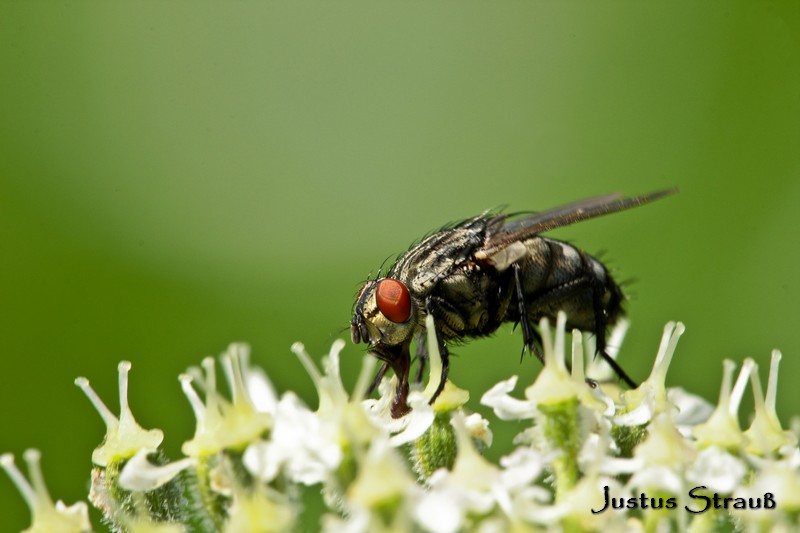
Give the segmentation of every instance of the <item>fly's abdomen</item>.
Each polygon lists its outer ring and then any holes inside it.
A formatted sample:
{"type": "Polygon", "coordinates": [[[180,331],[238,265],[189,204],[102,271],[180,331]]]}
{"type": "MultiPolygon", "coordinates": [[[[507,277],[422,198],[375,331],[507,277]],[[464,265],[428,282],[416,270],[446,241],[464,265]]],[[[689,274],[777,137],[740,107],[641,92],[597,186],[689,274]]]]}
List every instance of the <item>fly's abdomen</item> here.
{"type": "MultiPolygon", "coordinates": [[[[529,251],[528,256],[520,260],[520,266],[523,295],[529,319],[535,324],[544,317],[554,320],[559,310],[564,310],[568,319],[568,327],[595,332],[600,324],[605,325],[615,322],[621,310],[622,293],[606,269],[600,262],[581,250],[565,242],[541,237],[537,237],[524,242],[529,251]]],[[[517,319],[513,312],[508,318],[517,319]]],[[[513,303],[508,310],[516,309],[513,303]]]]}

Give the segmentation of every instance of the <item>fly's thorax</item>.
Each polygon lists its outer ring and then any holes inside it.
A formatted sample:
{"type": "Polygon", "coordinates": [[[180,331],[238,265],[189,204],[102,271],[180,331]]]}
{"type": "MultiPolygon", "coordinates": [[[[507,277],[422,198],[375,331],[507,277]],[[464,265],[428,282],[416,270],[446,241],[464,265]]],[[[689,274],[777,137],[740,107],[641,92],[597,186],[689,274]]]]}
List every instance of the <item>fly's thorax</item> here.
{"type": "Polygon", "coordinates": [[[412,294],[423,301],[440,281],[453,273],[458,266],[470,259],[474,250],[483,243],[487,220],[483,215],[468,220],[458,225],[432,234],[410,249],[397,260],[390,272],[390,276],[404,280],[412,294]]]}
{"type": "Polygon", "coordinates": [[[432,296],[431,311],[443,336],[447,340],[457,338],[488,335],[495,331],[504,320],[513,290],[513,273],[510,268],[501,273],[492,267],[486,267],[478,262],[467,262],[437,285],[432,296]]]}

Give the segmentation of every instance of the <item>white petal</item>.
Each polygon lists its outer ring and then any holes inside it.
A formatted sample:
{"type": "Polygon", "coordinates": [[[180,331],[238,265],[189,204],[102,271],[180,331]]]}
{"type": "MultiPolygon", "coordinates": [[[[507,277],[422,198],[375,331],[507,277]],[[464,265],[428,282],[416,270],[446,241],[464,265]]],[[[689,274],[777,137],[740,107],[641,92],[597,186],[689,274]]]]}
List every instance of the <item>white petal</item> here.
{"type": "Polygon", "coordinates": [[[426,494],[417,505],[414,509],[415,520],[427,531],[435,533],[453,533],[457,531],[461,528],[465,511],[459,504],[453,494],[447,491],[435,491],[426,494]]]}
{"type": "Polygon", "coordinates": [[[243,462],[246,468],[251,474],[260,479],[268,482],[273,480],[279,471],[281,460],[277,452],[273,453],[275,446],[271,443],[264,441],[259,441],[248,446],[243,457],[243,462]]]}
{"type": "Polygon", "coordinates": [[[696,460],[687,471],[687,479],[701,485],[705,485],[715,492],[724,493],[730,493],[740,484],[746,473],[746,468],[743,462],[720,448],[712,446],[701,451],[696,460]]]}
{"type": "Polygon", "coordinates": [[[678,409],[678,414],[674,418],[674,423],[678,426],[693,426],[706,421],[711,415],[715,407],[700,396],[690,393],[679,387],[675,387],[668,390],[667,395],[668,401],[678,409]]]}
{"type": "Polygon", "coordinates": [[[518,447],[513,453],[500,459],[500,464],[504,469],[501,475],[502,484],[509,489],[521,488],[530,484],[538,478],[542,471],[544,464],[544,459],[542,455],[536,451],[528,447],[518,447]]]}
{"type": "Polygon", "coordinates": [[[481,399],[481,404],[491,407],[500,420],[516,420],[533,418],[535,414],[535,403],[531,401],[515,399],[507,394],[515,389],[518,377],[513,375],[510,379],[499,382],[485,393],[481,399]]]}
{"type": "Polygon", "coordinates": [[[91,524],[89,518],[88,505],[84,502],[78,502],[68,507],[63,501],[59,500],[55,504],[55,509],[58,517],[50,517],[53,522],[59,522],[45,525],[41,524],[46,528],[52,527],[53,530],[64,531],[68,531],[70,527],[74,527],[76,531],[91,531],[91,524]]]}
{"type": "Polygon", "coordinates": [[[191,458],[187,458],[163,465],[154,465],[146,458],[156,450],[142,448],[124,466],[119,477],[119,484],[124,490],[147,492],[155,489],[168,482],[186,468],[195,465],[196,461],[191,458]]]}
{"type": "Polygon", "coordinates": [[[681,478],[672,469],[662,466],[646,467],[636,472],[629,481],[627,486],[650,490],[655,489],[662,489],[673,494],[680,494],[683,490],[683,484],[681,478]]]}
{"type": "Polygon", "coordinates": [[[424,394],[417,392],[412,392],[408,398],[409,405],[412,409],[411,412],[404,416],[401,420],[405,422],[404,429],[390,438],[389,442],[391,446],[396,447],[415,440],[427,431],[434,421],[435,415],[432,406],[430,406],[424,394]]]}
{"type": "Polygon", "coordinates": [[[489,422],[478,413],[472,413],[465,418],[465,426],[472,437],[472,438],[477,439],[484,443],[487,447],[492,445],[493,435],[489,427],[489,422]]]}
{"type": "Polygon", "coordinates": [[[248,395],[257,411],[261,412],[274,413],[277,407],[278,399],[274,387],[263,370],[256,367],[252,367],[247,369],[245,376],[248,395]]]}
{"type": "Polygon", "coordinates": [[[648,398],[646,398],[637,406],[632,410],[621,415],[614,417],[614,424],[622,426],[639,426],[648,423],[653,417],[655,411],[654,406],[654,401],[652,401],[648,398]]]}

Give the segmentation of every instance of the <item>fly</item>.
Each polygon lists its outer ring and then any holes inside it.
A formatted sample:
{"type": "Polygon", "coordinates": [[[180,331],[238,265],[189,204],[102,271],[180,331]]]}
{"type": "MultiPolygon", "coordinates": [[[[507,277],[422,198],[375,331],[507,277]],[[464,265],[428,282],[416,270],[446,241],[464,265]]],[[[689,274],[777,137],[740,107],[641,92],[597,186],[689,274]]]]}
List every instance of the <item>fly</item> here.
{"type": "Polygon", "coordinates": [[[351,336],[354,343],[367,343],[369,351],[383,362],[371,389],[379,383],[389,368],[395,372],[398,382],[391,411],[397,419],[409,411],[407,400],[411,362],[410,347],[413,338],[417,338],[417,383],[421,380],[427,357],[424,339],[426,314],[433,316],[443,364],[440,382],[431,402],[441,393],[449,373],[447,342],[491,335],[504,321],[521,325],[524,346],[542,359],[541,339],[535,325],[544,317],[554,320],[559,309],[566,313],[568,327],[595,334],[598,352],[629,387],[637,385],[606,352],[606,330],[622,316],[623,293],[602,263],[582,250],[568,243],[539,235],[545,231],[645,204],[676,192],[670,189],[625,199],[617,194],[587,199],[521,218],[505,214],[485,213],[444,228],[426,237],[398,258],[385,276],[367,281],[358,293],[351,322],[351,336]]]}

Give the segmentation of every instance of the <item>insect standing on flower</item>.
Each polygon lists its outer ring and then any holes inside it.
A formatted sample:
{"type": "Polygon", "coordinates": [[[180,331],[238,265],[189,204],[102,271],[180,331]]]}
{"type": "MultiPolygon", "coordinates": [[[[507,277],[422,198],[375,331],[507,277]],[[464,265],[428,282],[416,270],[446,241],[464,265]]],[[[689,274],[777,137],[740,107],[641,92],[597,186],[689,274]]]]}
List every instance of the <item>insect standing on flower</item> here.
{"type": "Polygon", "coordinates": [[[409,411],[407,399],[411,361],[410,344],[416,336],[419,362],[416,379],[421,381],[426,359],[424,336],[426,314],[432,314],[443,361],[441,380],[431,402],[441,393],[448,375],[447,341],[490,335],[505,321],[521,325],[524,346],[542,359],[541,339],[535,325],[543,316],[554,320],[558,311],[563,310],[568,317],[567,327],[594,333],[598,352],[631,388],[637,385],[606,352],[607,326],[614,324],[622,313],[623,292],[602,263],[568,243],[540,236],[542,232],[591,218],[623,210],[650,202],[676,192],[672,189],[629,198],[612,195],[588,199],[520,218],[505,214],[484,213],[431,234],[398,258],[385,276],[367,281],[358,294],[351,323],[351,335],[354,343],[367,342],[369,351],[383,362],[371,390],[378,384],[390,366],[399,378],[391,415],[397,419],[409,411]]]}

